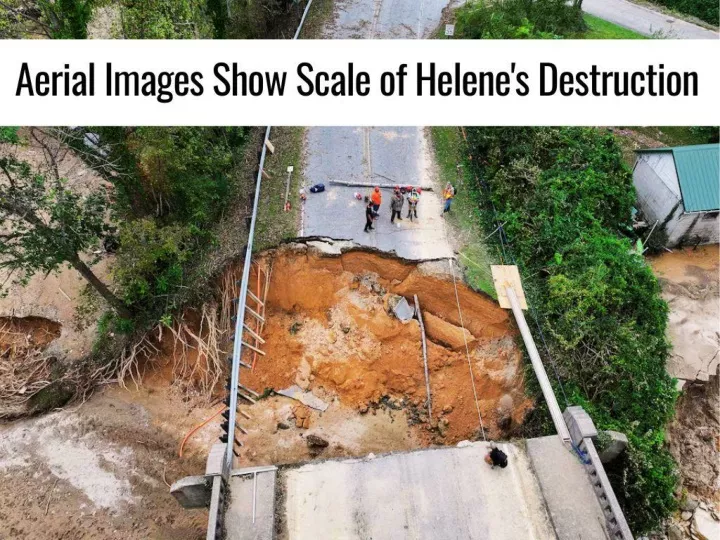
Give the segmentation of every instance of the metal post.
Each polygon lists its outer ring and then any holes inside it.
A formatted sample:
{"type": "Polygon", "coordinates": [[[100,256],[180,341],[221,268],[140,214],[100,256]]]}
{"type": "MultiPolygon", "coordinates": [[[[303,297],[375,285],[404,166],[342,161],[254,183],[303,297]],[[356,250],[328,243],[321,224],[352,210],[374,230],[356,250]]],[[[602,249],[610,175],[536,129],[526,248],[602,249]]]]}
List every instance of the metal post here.
{"type": "Polygon", "coordinates": [[[506,293],[532,363],[533,368],[542,390],[546,402],[556,429],[563,442],[569,442],[571,437],[543,364],[519,303],[516,293],[512,287],[506,287],[506,293]]]}

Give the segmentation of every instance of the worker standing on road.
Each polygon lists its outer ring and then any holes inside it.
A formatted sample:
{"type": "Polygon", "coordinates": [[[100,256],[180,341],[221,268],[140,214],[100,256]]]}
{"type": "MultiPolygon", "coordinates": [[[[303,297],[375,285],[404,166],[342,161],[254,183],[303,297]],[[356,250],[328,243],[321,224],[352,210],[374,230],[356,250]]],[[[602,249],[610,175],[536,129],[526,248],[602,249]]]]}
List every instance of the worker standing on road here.
{"type": "Polygon", "coordinates": [[[393,197],[391,201],[391,208],[392,212],[391,219],[391,223],[394,223],[396,216],[398,220],[402,220],[401,214],[404,203],[404,198],[399,188],[396,187],[394,193],[393,197]]]}
{"type": "Polygon", "coordinates": [[[444,205],[443,214],[449,212],[451,208],[452,201],[455,195],[455,190],[449,181],[443,191],[444,205]]]}
{"type": "Polygon", "coordinates": [[[408,198],[408,205],[409,205],[407,218],[408,217],[412,222],[413,218],[418,219],[417,211],[417,207],[419,200],[419,195],[416,188],[412,188],[410,195],[408,198]]]}
{"type": "Polygon", "coordinates": [[[507,467],[508,462],[506,454],[498,448],[492,445],[490,452],[486,456],[484,460],[494,468],[497,466],[503,468],[507,467]]]}
{"type": "Polygon", "coordinates": [[[366,197],[366,224],[363,232],[369,232],[374,229],[372,225],[374,220],[378,215],[376,211],[374,210],[374,206],[373,202],[366,197]]]}
{"type": "Polygon", "coordinates": [[[373,205],[373,209],[376,213],[379,212],[380,204],[381,206],[382,197],[379,186],[376,186],[373,191],[370,198],[373,205]]]}

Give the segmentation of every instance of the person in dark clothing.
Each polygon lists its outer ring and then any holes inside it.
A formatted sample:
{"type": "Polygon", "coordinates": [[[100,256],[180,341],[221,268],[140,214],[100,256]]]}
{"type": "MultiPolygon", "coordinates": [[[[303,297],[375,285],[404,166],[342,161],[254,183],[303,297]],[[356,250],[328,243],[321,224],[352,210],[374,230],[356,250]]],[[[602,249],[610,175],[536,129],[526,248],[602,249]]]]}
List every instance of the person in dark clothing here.
{"type": "Polygon", "coordinates": [[[508,462],[506,454],[498,448],[493,446],[490,451],[485,457],[485,461],[489,464],[494,468],[498,465],[501,469],[507,467],[508,462]]]}
{"type": "Polygon", "coordinates": [[[374,229],[372,225],[374,220],[377,218],[378,214],[374,209],[373,201],[368,201],[366,207],[366,224],[363,232],[368,232],[374,229]]]}
{"type": "Polygon", "coordinates": [[[396,189],[394,193],[393,197],[391,201],[391,208],[392,212],[391,219],[391,223],[394,223],[396,216],[398,220],[402,220],[401,214],[404,203],[404,198],[402,194],[399,189],[396,189]]]}

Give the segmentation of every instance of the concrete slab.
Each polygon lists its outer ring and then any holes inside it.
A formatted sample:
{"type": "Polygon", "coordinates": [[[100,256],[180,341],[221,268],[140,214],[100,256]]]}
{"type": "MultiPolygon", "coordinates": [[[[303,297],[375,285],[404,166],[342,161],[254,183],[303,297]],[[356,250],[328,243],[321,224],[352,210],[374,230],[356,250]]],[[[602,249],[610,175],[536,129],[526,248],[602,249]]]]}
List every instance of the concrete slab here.
{"type": "Polygon", "coordinates": [[[232,476],[229,481],[230,499],[225,514],[225,537],[229,540],[269,540],[273,538],[273,533],[275,514],[275,485],[277,472],[273,470],[269,471],[257,472],[256,479],[254,473],[241,476],[232,476]],[[253,493],[255,493],[255,507],[253,512],[253,493]]]}
{"type": "Polygon", "coordinates": [[[538,486],[533,478],[527,458],[522,450],[511,444],[499,445],[509,455],[509,466],[505,469],[492,469],[483,460],[488,448],[487,443],[473,443],[463,447],[434,449],[386,455],[374,458],[314,463],[280,470],[279,488],[284,491],[284,506],[277,509],[286,515],[285,528],[277,537],[291,540],[344,539],[398,540],[403,539],[445,540],[456,539],[545,539],[554,537],[538,486]]]}
{"type": "Polygon", "coordinates": [[[606,531],[605,518],[587,474],[578,457],[568,450],[557,435],[527,440],[526,445],[528,455],[549,511],[557,537],[561,540],[607,540],[609,536],[606,531]]]}

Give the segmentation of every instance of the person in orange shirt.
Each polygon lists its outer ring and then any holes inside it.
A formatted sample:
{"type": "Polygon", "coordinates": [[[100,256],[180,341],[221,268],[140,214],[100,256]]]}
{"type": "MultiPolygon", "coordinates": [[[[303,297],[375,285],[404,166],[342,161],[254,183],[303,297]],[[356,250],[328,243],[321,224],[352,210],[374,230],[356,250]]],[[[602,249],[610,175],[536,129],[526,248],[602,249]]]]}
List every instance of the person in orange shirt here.
{"type": "Polygon", "coordinates": [[[373,210],[377,213],[381,205],[382,197],[379,186],[376,186],[373,191],[370,198],[372,202],[373,206],[373,210]]]}

